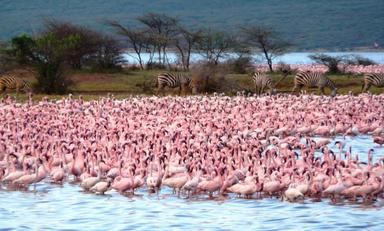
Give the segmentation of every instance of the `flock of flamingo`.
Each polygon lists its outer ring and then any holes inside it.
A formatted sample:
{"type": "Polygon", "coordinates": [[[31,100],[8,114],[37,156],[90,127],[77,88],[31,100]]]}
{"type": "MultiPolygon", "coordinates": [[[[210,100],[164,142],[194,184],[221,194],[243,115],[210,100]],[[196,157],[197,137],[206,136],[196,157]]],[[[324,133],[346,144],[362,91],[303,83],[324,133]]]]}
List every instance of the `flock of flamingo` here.
{"type": "MultiPolygon", "coordinates": [[[[384,73],[384,65],[382,64],[368,65],[369,66],[359,65],[348,65],[342,64],[344,65],[339,65],[339,69],[344,71],[345,73],[354,74],[375,73],[384,73]]],[[[295,70],[300,71],[304,71],[317,72],[324,73],[328,72],[328,68],[324,65],[318,64],[290,64],[290,67],[295,70]]],[[[268,72],[270,68],[266,65],[256,65],[256,70],[263,72],[268,72]]],[[[277,65],[273,65],[274,69],[278,69],[280,64],[275,64],[277,65]]]]}
{"type": "Polygon", "coordinates": [[[306,198],[373,202],[384,195],[384,158],[376,158],[372,148],[365,153],[356,153],[343,141],[336,142],[339,151],[332,151],[329,147],[333,136],[353,136],[369,133],[379,149],[384,142],[384,95],[361,94],[357,96],[345,95],[332,98],[312,95],[277,95],[269,97],[246,97],[241,95],[234,97],[218,96],[158,97],[133,96],[124,100],[116,100],[110,97],[89,101],[68,97],[61,100],[18,103],[9,98],[0,102],[0,181],[2,190],[26,190],[39,182],[59,184],[74,182],[87,191],[101,195],[112,189],[122,194],[134,194],[136,190],[142,188],[156,195],[165,187],[170,187],[179,197],[202,197],[235,196],[253,198],[275,196],[292,202],[306,198]]]}

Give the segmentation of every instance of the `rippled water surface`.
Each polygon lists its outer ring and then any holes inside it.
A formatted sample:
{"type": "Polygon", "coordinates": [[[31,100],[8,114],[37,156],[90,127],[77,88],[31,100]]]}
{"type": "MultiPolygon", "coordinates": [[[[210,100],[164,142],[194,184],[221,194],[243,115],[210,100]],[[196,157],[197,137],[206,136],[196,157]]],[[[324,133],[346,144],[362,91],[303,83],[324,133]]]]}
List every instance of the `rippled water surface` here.
{"type": "MultiPolygon", "coordinates": [[[[139,190],[135,196],[127,197],[112,191],[103,196],[84,193],[79,186],[67,183],[62,186],[42,182],[37,185],[35,192],[31,186],[29,191],[24,192],[0,190],[0,229],[41,230],[55,229],[68,230],[125,230],[129,229],[156,230],[179,230],[183,229],[202,230],[212,229],[217,230],[235,230],[241,228],[245,230],[311,230],[328,228],[334,230],[384,230],[384,200],[380,199],[373,204],[369,205],[344,203],[334,204],[326,199],[319,202],[315,202],[308,199],[304,202],[288,203],[275,198],[259,199],[217,198],[210,200],[205,196],[191,199],[183,199],[171,194],[170,190],[163,188],[160,195],[148,195],[145,189],[139,190]]],[[[371,137],[362,136],[357,138],[346,137],[347,149],[351,144],[353,153],[365,154],[370,147],[375,149],[375,159],[384,155],[384,149],[373,143],[371,137]]]]}

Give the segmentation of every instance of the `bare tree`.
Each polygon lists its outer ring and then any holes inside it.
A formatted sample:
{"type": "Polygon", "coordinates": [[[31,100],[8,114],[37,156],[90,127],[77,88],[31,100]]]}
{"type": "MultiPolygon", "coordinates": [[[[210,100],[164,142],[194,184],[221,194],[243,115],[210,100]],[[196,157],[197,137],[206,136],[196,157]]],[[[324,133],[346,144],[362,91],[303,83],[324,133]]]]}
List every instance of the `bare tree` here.
{"type": "Polygon", "coordinates": [[[202,34],[200,39],[197,41],[196,48],[200,55],[204,57],[208,62],[217,65],[220,59],[228,56],[230,51],[234,48],[235,41],[232,36],[222,31],[205,30],[202,34]]]}
{"type": "Polygon", "coordinates": [[[181,26],[178,28],[179,32],[178,36],[175,38],[173,42],[181,58],[181,62],[184,69],[184,70],[188,70],[190,65],[190,59],[192,50],[195,45],[201,40],[202,36],[202,30],[197,30],[195,31],[189,30],[186,28],[181,26]]]}
{"type": "Polygon", "coordinates": [[[177,33],[177,27],[178,21],[176,18],[168,16],[164,14],[152,13],[148,13],[144,15],[139,17],[138,16],[138,21],[142,23],[149,28],[148,29],[147,33],[149,33],[152,40],[154,46],[158,53],[158,59],[159,63],[165,65],[166,61],[167,63],[166,49],[170,43],[173,38],[177,33]]]}
{"type": "Polygon", "coordinates": [[[134,29],[127,27],[124,26],[116,21],[108,21],[107,24],[114,28],[117,32],[120,35],[124,36],[127,40],[129,46],[132,47],[137,57],[133,56],[133,57],[137,59],[139,63],[141,69],[144,69],[144,65],[142,57],[142,52],[147,50],[148,39],[146,35],[146,31],[142,29],[134,29]]]}
{"type": "Polygon", "coordinates": [[[257,48],[257,50],[262,52],[266,60],[268,65],[271,72],[273,71],[272,64],[273,60],[277,57],[285,53],[291,45],[280,37],[276,31],[270,28],[255,26],[250,27],[244,27],[240,29],[243,35],[244,41],[247,44],[252,48],[257,48]]]}

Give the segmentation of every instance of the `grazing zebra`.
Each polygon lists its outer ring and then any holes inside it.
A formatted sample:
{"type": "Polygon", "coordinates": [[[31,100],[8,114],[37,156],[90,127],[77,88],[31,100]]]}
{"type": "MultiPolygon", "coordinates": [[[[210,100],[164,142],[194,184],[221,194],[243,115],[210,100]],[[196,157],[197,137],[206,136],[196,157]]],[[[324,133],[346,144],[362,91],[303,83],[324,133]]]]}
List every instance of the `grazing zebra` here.
{"type": "Polygon", "coordinates": [[[283,72],[283,77],[275,84],[273,84],[272,78],[268,75],[265,73],[259,72],[255,72],[252,76],[252,80],[254,84],[255,89],[255,93],[259,95],[263,93],[265,88],[268,88],[269,90],[269,94],[275,93],[277,84],[281,82],[287,75],[288,77],[289,72],[283,72]]]}
{"type": "Polygon", "coordinates": [[[186,87],[191,88],[193,93],[195,93],[195,89],[196,90],[194,86],[192,86],[192,80],[191,76],[185,73],[176,73],[164,72],[166,73],[162,73],[157,76],[157,86],[158,84],[157,94],[166,87],[173,88],[179,88],[179,95],[181,94],[182,88],[186,87]]]}
{"type": "Polygon", "coordinates": [[[268,88],[269,90],[269,94],[272,94],[275,90],[273,87],[273,85],[272,78],[268,75],[265,73],[259,72],[255,72],[252,76],[252,80],[254,84],[255,89],[255,93],[258,95],[262,94],[265,88],[268,88]]]}
{"type": "Polygon", "coordinates": [[[300,91],[303,86],[311,88],[316,87],[318,87],[321,94],[323,95],[324,93],[324,88],[327,87],[331,89],[332,90],[331,95],[331,96],[335,96],[337,92],[337,90],[336,86],[333,81],[332,81],[322,73],[305,71],[306,72],[301,72],[297,73],[294,79],[294,87],[292,91],[293,92],[295,92],[298,88],[300,91]]]}
{"type": "Polygon", "coordinates": [[[25,80],[21,79],[9,74],[4,75],[0,76],[0,92],[6,93],[5,92],[6,89],[17,91],[16,92],[17,95],[21,90],[25,92],[31,92],[31,88],[29,84],[25,80]]]}
{"type": "Polygon", "coordinates": [[[362,92],[365,92],[369,90],[369,89],[372,85],[378,87],[383,87],[384,85],[384,73],[368,73],[370,74],[365,74],[363,78],[364,79],[364,83],[362,88],[362,92]]]}

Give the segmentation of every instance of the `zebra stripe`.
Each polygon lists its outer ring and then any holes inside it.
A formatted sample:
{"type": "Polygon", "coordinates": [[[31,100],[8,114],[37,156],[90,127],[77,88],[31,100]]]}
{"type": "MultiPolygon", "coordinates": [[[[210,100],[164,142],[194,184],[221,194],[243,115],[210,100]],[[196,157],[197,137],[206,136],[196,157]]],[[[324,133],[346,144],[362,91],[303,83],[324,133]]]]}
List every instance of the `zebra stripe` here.
{"type": "Polygon", "coordinates": [[[365,74],[363,78],[364,79],[363,92],[364,92],[368,91],[371,86],[379,87],[383,87],[384,85],[384,73],[367,73],[369,74],[365,74]]]}
{"type": "Polygon", "coordinates": [[[311,88],[314,87],[318,87],[321,94],[324,94],[324,88],[327,87],[331,89],[332,91],[331,96],[335,96],[337,92],[337,90],[336,86],[333,81],[323,74],[318,72],[311,72],[305,71],[307,72],[301,72],[297,73],[294,79],[294,87],[292,91],[295,92],[298,88],[300,91],[303,86],[311,88]]]}
{"type": "Polygon", "coordinates": [[[158,90],[158,92],[166,87],[173,88],[179,88],[179,95],[181,92],[181,88],[186,86],[190,88],[192,88],[191,83],[192,85],[192,77],[185,73],[175,73],[165,72],[167,73],[162,73],[157,76],[158,90]]]}
{"type": "Polygon", "coordinates": [[[271,77],[265,73],[259,72],[257,72],[252,75],[252,80],[254,84],[255,89],[255,93],[260,95],[261,94],[262,94],[265,88],[269,88],[270,94],[272,93],[273,89],[273,83],[271,77]]]}
{"type": "Polygon", "coordinates": [[[30,91],[31,91],[31,87],[30,86],[25,80],[21,79],[9,74],[4,75],[0,76],[0,92],[5,92],[6,89],[13,90],[17,91],[15,92],[17,93],[21,90],[25,92],[30,91]]]}

